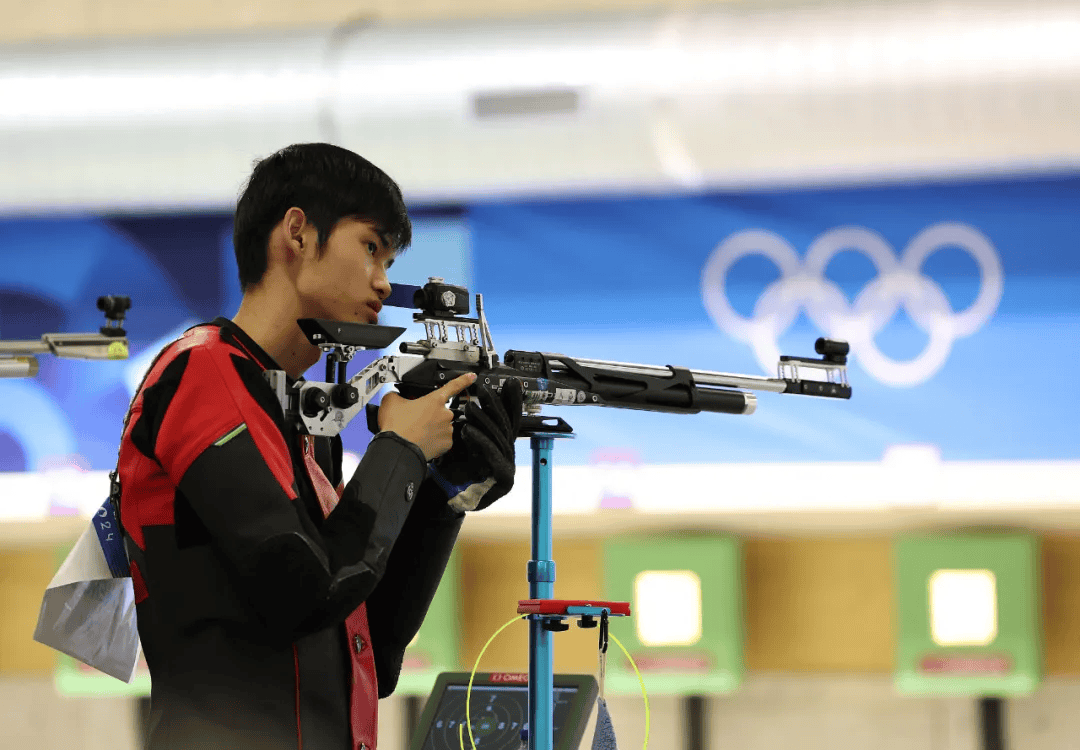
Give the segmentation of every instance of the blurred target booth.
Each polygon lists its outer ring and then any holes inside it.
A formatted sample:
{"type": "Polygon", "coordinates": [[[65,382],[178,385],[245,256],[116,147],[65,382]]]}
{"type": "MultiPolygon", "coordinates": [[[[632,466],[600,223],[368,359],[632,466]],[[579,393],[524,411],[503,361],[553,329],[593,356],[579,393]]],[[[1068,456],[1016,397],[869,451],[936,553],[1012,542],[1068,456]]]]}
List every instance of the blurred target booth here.
{"type": "MultiPolygon", "coordinates": [[[[983,0],[580,0],[240,3],[146,6],[119,0],[47,0],[0,29],[0,667],[0,748],[132,750],[145,744],[152,679],[141,656],[125,682],[36,639],[73,550],[108,496],[126,409],[157,353],[192,325],[237,313],[241,298],[232,235],[235,201],[255,161],[291,143],[331,142],[366,156],[400,183],[413,223],[413,243],[388,272],[392,285],[466,289],[480,342],[523,375],[535,428],[517,441],[515,488],[487,509],[469,513],[424,624],[407,649],[396,692],[378,703],[380,750],[567,750],[571,748],[977,750],[1074,748],[1080,728],[1080,394],[1075,382],[1080,355],[1080,4],[1067,0],[1005,4],[983,0]]],[[[447,326],[412,309],[386,306],[378,323],[405,329],[393,342],[358,350],[348,375],[447,326]]],[[[345,477],[357,468],[372,434],[361,417],[342,429],[345,477]]]]}

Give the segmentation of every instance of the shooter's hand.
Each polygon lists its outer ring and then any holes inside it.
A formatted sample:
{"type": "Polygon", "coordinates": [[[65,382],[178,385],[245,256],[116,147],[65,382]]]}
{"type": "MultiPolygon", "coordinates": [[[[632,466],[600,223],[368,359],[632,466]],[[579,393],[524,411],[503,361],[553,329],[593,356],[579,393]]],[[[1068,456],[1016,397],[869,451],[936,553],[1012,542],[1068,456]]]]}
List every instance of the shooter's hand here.
{"type": "Polygon", "coordinates": [[[392,431],[418,446],[428,461],[443,455],[452,447],[454,435],[453,426],[454,415],[446,405],[449,401],[472,384],[476,377],[474,373],[466,373],[445,384],[437,390],[422,397],[410,400],[392,392],[386,393],[382,399],[378,413],[378,425],[380,430],[392,431]]]}
{"type": "Polygon", "coordinates": [[[513,488],[515,472],[515,444],[522,414],[522,394],[520,382],[509,378],[504,384],[499,395],[485,387],[478,387],[476,397],[465,404],[462,419],[456,425],[454,446],[435,465],[437,472],[434,477],[447,493],[450,505],[457,511],[482,510],[509,492],[513,488]]]}

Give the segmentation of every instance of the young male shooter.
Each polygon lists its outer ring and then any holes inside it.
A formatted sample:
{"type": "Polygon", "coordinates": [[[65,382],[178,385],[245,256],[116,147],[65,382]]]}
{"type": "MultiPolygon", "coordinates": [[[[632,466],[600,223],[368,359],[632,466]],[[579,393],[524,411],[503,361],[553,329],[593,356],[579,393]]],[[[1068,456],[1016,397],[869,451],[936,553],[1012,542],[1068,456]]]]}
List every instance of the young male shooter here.
{"type": "Polygon", "coordinates": [[[455,430],[447,401],[471,385],[473,376],[462,376],[429,395],[410,402],[391,392],[381,400],[379,428],[351,479],[341,476],[342,440],[297,435],[262,374],[265,369],[285,370],[292,383],[321,357],[295,323],[305,316],[374,324],[390,286],[385,272],[411,239],[411,225],[398,187],[384,172],[350,151],[326,144],[292,145],[258,163],[237,205],[234,241],[244,297],[237,316],[194,327],[162,351],[133,400],[119,451],[120,513],[136,596],[139,631],[152,678],[149,747],[153,750],[281,749],[377,750],[377,701],[394,691],[406,646],[417,632],[439,582],[464,517],[428,477],[428,463],[442,455],[443,471],[459,480],[501,478],[477,506],[483,508],[508,491],[513,483],[513,443],[521,410],[520,392],[505,388],[503,400],[484,392],[466,408],[467,426],[455,430]]]}

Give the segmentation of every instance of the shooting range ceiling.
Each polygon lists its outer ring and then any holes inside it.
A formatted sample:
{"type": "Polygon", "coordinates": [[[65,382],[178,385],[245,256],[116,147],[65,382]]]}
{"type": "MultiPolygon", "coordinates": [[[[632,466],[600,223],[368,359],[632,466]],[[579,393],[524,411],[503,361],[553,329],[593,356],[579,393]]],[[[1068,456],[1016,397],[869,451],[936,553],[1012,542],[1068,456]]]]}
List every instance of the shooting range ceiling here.
{"type": "Polygon", "coordinates": [[[291,142],[326,139],[355,149],[395,175],[413,202],[453,202],[478,198],[605,191],[675,192],[766,185],[833,183],[1074,169],[1080,161],[1080,44],[1080,5],[1041,1],[1006,7],[994,1],[959,2],[809,5],[715,4],[618,14],[473,19],[433,24],[356,23],[312,29],[9,45],[0,56],[0,203],[5,213],[87,210],[128,211],[230,209],[253,160],[291,142]]]}

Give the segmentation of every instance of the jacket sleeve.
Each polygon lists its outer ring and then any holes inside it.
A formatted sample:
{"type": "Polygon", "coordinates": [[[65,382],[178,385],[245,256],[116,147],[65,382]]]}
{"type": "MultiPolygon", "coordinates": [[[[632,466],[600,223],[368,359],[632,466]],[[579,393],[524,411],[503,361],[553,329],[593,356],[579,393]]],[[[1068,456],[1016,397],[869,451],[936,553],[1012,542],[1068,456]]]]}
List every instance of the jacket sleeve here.
{"type": "Polygon", "coordinates": [[[210,541],[234,573],[241,595],[256,613],[271,640],[286,642],[343,619],[375,590],[427,471],[419,448],[390,432],[373,440],[336,506],[319,531],[304,523],[295,504],[298,498],[290,453],[277,423],[258,402],[227,359],[212,352],[196,348],[159,420],[153,454],[208,532],[210,541]]]}
{"type": "Polygon", "coordinates": [[[420,628],[445,571],[465,515],[449,507],[445,493],[430,479],[423,483],[418,497],[392,552],[384,575],[368,599],[368,618],[374,652],[380,699],[388,697],[395,689],[400,673],[405,649],[420,628]]]}

